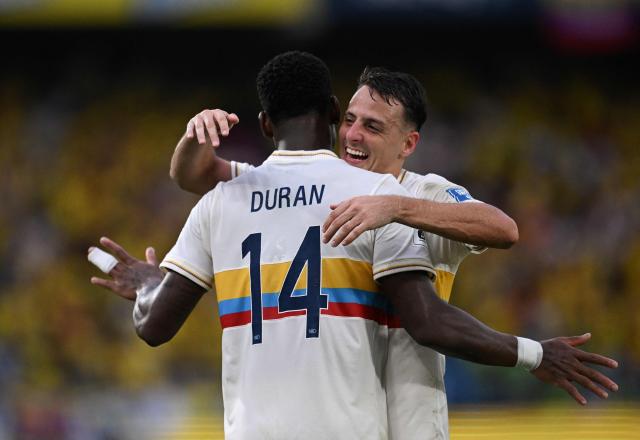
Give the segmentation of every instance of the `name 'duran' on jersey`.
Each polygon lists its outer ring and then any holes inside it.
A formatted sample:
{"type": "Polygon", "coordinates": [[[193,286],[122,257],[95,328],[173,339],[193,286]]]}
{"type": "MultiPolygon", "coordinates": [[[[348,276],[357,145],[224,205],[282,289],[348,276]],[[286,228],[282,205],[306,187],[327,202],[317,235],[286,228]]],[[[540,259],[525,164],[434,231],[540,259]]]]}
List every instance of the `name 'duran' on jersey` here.
{"type": "Polygon", "coordinates": [[[287,208],[301,206],[306,206],[316,204],[320,204],[324,195],[325,185],[323,184],[319,187],[314,184],[306,187],[301,185],[294,189],[290,187],[283,187],[271,189],[264,191],[253,191],[251,199],[251,212],[256,212],[262,209],[271,210],[278,208],[287,208]]]}

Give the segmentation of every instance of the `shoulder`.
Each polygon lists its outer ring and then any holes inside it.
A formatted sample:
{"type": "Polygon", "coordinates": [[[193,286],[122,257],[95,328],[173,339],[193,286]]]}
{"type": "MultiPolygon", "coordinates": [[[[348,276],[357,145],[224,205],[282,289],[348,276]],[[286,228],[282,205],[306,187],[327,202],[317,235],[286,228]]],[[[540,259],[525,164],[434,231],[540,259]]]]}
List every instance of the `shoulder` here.
{"type": "Polygon", "coordinates": [[[255,168],[256,167],[248,163],[234,161],[230,161],[229,163],[231,168],[231,178],[234,179],[247,172],[255,168]]]}
{"type": "Polygon", "coordinates": [[[393,175],[389,174],[382,175],[377,175],[378,177],[377,181],[376,181],[371,194],[380,195],[392,195],[411,196],[411,193],[401,184],[398,181],[393,175]]]}
{"type": "Polygon", "coordinates": [[[395,195],[410,195],[407,191],[398,181],[393,175],[377,173],[362,169],[349,165],[341,160],[332,164],[332,178],[339,179],[343,185],[357,193],[374,195],[382,195],[386,194],[395,195]]]}
{"type": "Polygon", "coordinates": [[[416,173],[408,172],[403,180],[403,185],[418,198],[440,202],[453,203],[458,203],[476,200],[474,199],[466,188],[449,180],[442,176],[432,173],[421,175],[416,173]]]}
{"type": "Polygon", "coordinates": [[[231,181],[227,182],[221,182],[208,192],[201,197],[194,208],[194,211],[197,210],[203,213],[210,210],[219,203],[219,200],[224,192],[225,188],[231,181]]]}

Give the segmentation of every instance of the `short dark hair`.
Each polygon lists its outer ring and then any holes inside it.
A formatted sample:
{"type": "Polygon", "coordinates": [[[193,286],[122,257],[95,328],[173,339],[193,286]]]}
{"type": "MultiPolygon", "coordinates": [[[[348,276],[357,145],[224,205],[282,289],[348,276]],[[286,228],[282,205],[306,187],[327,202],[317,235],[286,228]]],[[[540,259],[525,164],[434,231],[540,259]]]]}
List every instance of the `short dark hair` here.
{"type": "Polygon", "coordinates": [[[426,93],[424,88],[415,77],[407,73],[391,71],[385,68],[379,67],[369,67],[367,66],[362,73],[358,82],[358,88],[364,86],[368,86],[372,95],[374,91],[384,99],[387,104],[391,104],[393,100],[403,105],[404,108],[405,120],[414,125],[419,132],[427,117],[426,106],[426,93]]]}
{"type": "Polygon", "coordinates": [[[260,103],[275,125],[284,119],[316,112],[321,115],[326,114],[328,110],[331,96],[332,95],[329,70],[325,63],[317,57],[307,52],[295,51],[289,51],[272,58],[259,72],[257,78],[257,87],[260,103]]]}

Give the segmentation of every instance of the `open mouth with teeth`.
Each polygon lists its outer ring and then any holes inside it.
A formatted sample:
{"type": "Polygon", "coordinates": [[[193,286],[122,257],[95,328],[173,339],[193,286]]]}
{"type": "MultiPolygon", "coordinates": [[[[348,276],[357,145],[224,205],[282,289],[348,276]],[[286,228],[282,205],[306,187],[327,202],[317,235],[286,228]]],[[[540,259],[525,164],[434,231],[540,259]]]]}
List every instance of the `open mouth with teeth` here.
{"type": "Polygon", "coordinates": [[[349,162],[354,163],[358,163],[366,160],[369,156],[368,154],[360,150],[347,146],[345,149],[345,159],[349,162]]]}

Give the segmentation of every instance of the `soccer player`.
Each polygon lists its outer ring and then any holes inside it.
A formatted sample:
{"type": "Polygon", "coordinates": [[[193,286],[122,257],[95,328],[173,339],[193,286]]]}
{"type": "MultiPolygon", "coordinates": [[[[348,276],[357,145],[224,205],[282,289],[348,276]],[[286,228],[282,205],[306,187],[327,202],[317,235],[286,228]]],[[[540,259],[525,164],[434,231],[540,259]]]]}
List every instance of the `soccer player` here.
{"type": "MultiPolygon", "coordinates": [[[[389,176],[373,175],[341,163],[326,150],[310,153],[275,153],[265,164],[208,193],[193,210],[176,245],[161,264],[170,271],[158,284],[158,277],[141,283],[130,275],[154,263],[148,256],[149,265],[137,261],[108,239],[100,241],[121,259],[111,273],[115,281],[91,280],[136,301],[133,317],[139,334],[153,346],[171,339],[209,284],[214,274],[223,326],[223,391],[225,403],[225,428],[229,438],[373,438],[386,436],[386,412],[380,392],[383,353],[389,319],[384,298],[389,299],[406,329],[417,342],[472,361],[509,366],[525,361],[541,379],[558,383],[573,379],[598,393],[594,381],[612,390],[618,387],[605,376],[585,366],[584,361],[615,367],[615,361],[571,347],[577,341],[560,338],[543,342],[544,349],[522,357],[517,352],[531,343],[494,331],[436,297],[424,271],[429,262],[419,254],[427,249],[419,235],[395,223],[367,232],[348,246],[333,247],[320,243],[320,226],[331,205],[355,193],[407,195],[389,176]],[[385,297],[378,295],[371,278],[376,278],[385,297]]],[[[324,84],[320,77],[311,82],[308,77],[320,69],[319,60],[297,53],[276,57],[261,72],[258,81],[262,105],[261,127],[277,146],[331,145],[329,122],[337,121],[337,106],[325,89],[312,106],[306,99],[313,94],[293,84],[324,84]]]]}
{"type": "MultiPolygon", "coordinates": [[[[405,159],[416,150],[420,130],[426,119],[425,93],[421,84],[411,75],[379,68],[365,69],[360,78],[357,90],[351,100],[340,128],[341,156],[352,165],[377,172],[393,174],[413,197],[376,197],[367,196],[348,200],[336,206],[324,224],[325,235],[324,240],[335,245],[349,243],[363,231],[390,222],[397,221],[420,230],[430,250],[433,264],[437,272],[435,287],[438,294],[445,301],[449,300],[455,275],[460,264],[471,253],[481,253],[488,247],[510,247],[518,238],[516,223],[499,210],[487,204],[476,202],[466,189],[434,174],[422,175],[404,170],[405,159]]],[[[386,372],[386,385],[391,439],[433,439],[448,438],[448,423],[447,404],[444,383],[445,361],[444,356],[426,347],[420,347],[400,326],[390,329],[389,361],[386,372]]]]}

